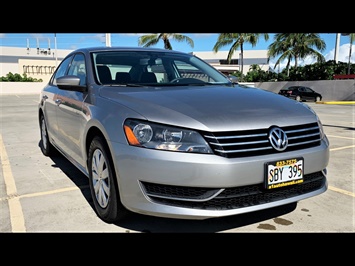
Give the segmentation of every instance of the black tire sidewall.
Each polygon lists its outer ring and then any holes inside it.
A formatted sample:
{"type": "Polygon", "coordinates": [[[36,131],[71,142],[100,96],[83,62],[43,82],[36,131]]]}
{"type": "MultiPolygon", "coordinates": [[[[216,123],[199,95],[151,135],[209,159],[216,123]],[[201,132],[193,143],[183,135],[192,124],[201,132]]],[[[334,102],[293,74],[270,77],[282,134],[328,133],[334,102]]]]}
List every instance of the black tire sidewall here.
{"type": "Polygon", "coordinates": [[[111,158],[107,151],[107,147],[103,141],[100,137],[95,137],[92,141],[89,148],[88,155],[88,160],[89,182],[90,190],[95,210],[98,216],[104,221],[108,223],[114,222],[118,220],[118,203],[119,199],[118,196],[117,185],[115,181],[115,174],[112,167],[113,167],[111,158]],[[97,201],[93,185],[92,170],[92,161],[94,152],[98,149],[101,151],[106,161],[109,174],[109,180],[110,194],[106,208],[102,208],[97,201]]]}
{"type": "Polygon", "coordinates": [[[52,149],[51,145],[49,141],[48,130],[47,131],[47,126],[46,127],[45,129],[47,137],[47,145],[48,146],[44,147],[43,142],[43,137],[42,133],[43,127],[42,129],[43,123],[43,122],[47,125],[44,117],[43,114],[40,119],[40,134],[41,138],[40,142],[40,146],[42,153],[46,156],[50,156],[51,154],[52,149]]]}

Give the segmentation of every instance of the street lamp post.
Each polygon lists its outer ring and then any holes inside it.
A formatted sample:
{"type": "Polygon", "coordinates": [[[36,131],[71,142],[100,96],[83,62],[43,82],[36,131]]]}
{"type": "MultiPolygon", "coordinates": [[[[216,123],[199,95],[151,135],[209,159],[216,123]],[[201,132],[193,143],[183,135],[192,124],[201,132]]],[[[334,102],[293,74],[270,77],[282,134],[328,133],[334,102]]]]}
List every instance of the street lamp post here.
{"type": "MultiPolygon", "coordinates": [[[[350,75],[350,67],[351,61],[352,45],[352,40],[353,40],[350,35],[350,39],[349,52],[348,67],[348,75],[350,75]]],[[[349,33],[341,33],[342,36],[348,36],[351,34],[349,33]]]]}
{"type": "Polygon", "coordinates": [[[110,33],[106,33],[106,45],[107,47],[111,47],[111,34],[110,33]]]}
{"type": "Polygon", "coordinates": [[[340,37],[340,33],[337,33],[336,36],[336,43],[335,48],[334,59],[335,63],[338,63],[338,59],[339,47],[340,37]]]}
{"type": "Polygon", "coordinates": [[[55,65],[57,68],[57,44],[56,37],[56,33],[54,33],[54,37],[55,49],[55,65]]]}

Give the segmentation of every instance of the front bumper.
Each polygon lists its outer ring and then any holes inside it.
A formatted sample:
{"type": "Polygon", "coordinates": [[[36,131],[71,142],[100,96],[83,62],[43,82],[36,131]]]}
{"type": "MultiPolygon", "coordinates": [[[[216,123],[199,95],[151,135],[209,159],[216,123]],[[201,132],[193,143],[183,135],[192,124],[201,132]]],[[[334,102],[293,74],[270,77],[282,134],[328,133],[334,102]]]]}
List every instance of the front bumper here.
{"type": "Polygon", "coordinates": [[[289,152],[264,156],[230,159],[212,155],[192,154],[152,150],[134,147],[116,143],[111,143],[113,149],[115,165],[122,202],[126,208],[134,212],[162,217],[189,219],[203,219],[227,216],[265,209],[299,201],[322,193],[327,190],[326,168],[329,160],[329,144],[325,138],[320,146],[306,150],[289,152]],[[271,161],[294,158],[297,157],[304,157],[304,183],[266,191],[263,187],[264,179],[264,164],[271,161]]]}

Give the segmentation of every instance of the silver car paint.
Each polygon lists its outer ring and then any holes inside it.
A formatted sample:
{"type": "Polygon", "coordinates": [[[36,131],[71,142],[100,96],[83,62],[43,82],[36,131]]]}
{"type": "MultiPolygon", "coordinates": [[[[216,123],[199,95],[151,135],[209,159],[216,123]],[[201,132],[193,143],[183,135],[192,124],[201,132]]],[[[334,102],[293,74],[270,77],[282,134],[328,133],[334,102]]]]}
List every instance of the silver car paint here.
{"type": "MultiPolygon", "coordinates": [[[[107,87],[98,85],[89,77],[88,93],[77,96],[76,109],[67,104],[58,107],[57,122],[48,126],[49,134],[68,159],[87,175],[87,155],[85,135],[94,126],[100,129],[107,141],[114,160],[114,166],[117,176],[121,199],[126,208],[139,213],[174,218],[201,219],[231,215],[277,206],[297,201],[323,193],[327,189],[327,185],[320,190],[289,199],[241,209],[217,211],[189,209],[162,205],[151,202],[140,185],[141,180],[159,184],[225,188],[230,187],[262,183],[264,179],[264,163],[272,161],[293,158],[300,156],[304,158],[304,174],[311,173],[325,169],[329,160],[329,144],[326,136],[321,142],[321,146],[300,151],[253,157],[229,159],[210,154],[193,154],[145,149],[128,145],[123,133],[123,124],[126,118],[135,118],[193,129],[211,131],[227,131],[266,128],[274,125],[283,126],[294,124],[301,124],[318,121],[316,115],[303,104],[276,94],[255,88],[214,86],[170,87],[107,87]],[[75,121],[65,121],[70,117],[75,117],[75,121]]],[[[46,112],[53,112],[56,100],[53,94],[48,94],[50,99],[45,105],[53,105],[46,112]]],[[[62,91],[61,96],[64,101],[66,96],[74,92],[62,91]]],[[[54,90],[49,86],[45,89],[54,90]]]]}
{"type": "Polygon", "coordinates": [[[173,88],[152,88],[140,89],[135,88],[123,89],[123,92],[116,88],[102,88],[99,95],[122,104],[141,114],[150,121],[165,123],[195,129],[213,131],[221,131],[266,128],[271,127],[270,120],[264,118],[266,117],[272,119],[274,125],[282,126],[289,125],[290,121],[295,124],[300,124],[310,122],[314,122],[315,115],[311,115],[308,109],[302,104],[279,95],[256,88],[233,88],[220,86],[204,87],[193,86],[188,88],[184,87],[173,88]],[[280,97],[283,97],[284,101],[280,101],[280,97]]]}

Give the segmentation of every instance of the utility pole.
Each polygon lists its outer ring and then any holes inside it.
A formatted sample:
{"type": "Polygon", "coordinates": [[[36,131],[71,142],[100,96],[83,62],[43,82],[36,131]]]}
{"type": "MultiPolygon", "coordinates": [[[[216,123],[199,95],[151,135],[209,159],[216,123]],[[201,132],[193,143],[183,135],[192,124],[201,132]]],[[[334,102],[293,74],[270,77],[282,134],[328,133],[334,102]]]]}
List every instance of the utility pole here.
{"type": "MultiPolygon", "coordinates": [[[[352,45],[352,39],[350,35],[349,41],[350,39],[349,53],[348,68],[348,75],[350,75],[350,67],[351,61],[352,45]]],[[[341,33],[342,36],[348,36],[351,34],[349,33],[341,33]]]]}
{"type": "Polygon", "coordinates": [[[338,59],[339,47],[340,37],[340,33],[337,33],[336,36],[336,41],[335,48],[334,59],[335,63],[338,63],[338,59]]]}
{"type": "Polygon", "coordinates": [[[110,33],[106,33],[106,45],[107,47],[111,47],[111,34],[110,33]]]}
{"type": "Polygon", "coordinates": [[[56,33],[54,33],[54,37],[55,49],[55,65],[57,68],[57,46],[56,33]]]}

